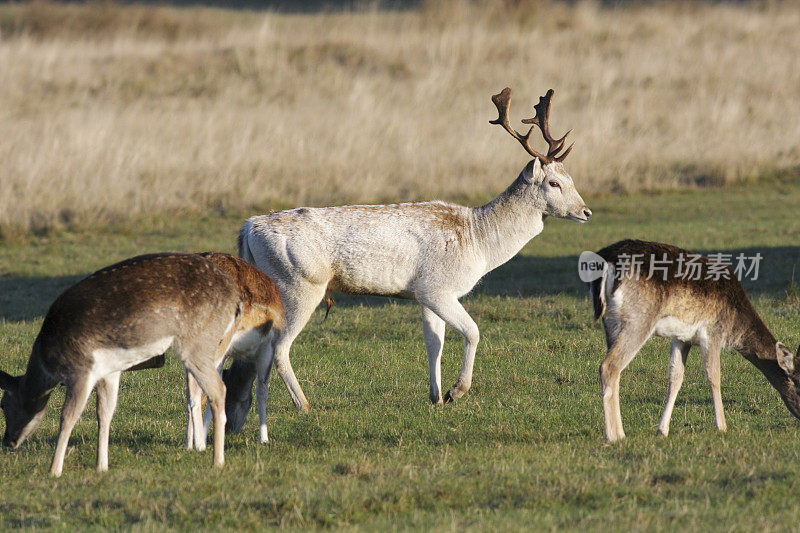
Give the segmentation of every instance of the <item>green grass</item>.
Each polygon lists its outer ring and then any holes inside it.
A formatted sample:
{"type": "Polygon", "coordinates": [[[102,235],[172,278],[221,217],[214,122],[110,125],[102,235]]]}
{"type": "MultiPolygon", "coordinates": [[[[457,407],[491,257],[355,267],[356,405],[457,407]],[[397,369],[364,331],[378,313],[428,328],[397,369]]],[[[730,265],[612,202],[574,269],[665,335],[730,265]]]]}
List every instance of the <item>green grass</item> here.
{"type": "MultiPolygon", "coordinates": [[[[55,394],[43,425],[18,451],[0,451],[0,527],[246,528],[351,526],[360,529],[674,529],[796,530],[800,515],[794,496],[800,491],[800,427],[762,376],[734,352],[723,357],[723,398],[730,431],[715,432],[708,390],[696,350],[691,353],[685,382],[676,404],[670,438],[657,437],[655,429],[666,393],[668,340],[651,340],[623,374],[621,400],[627,440],[611,445],[604,443],[597,368],[604,354],[604,340],[576,271],[577,254],[626,237],[660,240],[699,251],[760,251],[764,257],[760,280],[746,284],[757,308],[777,336],[789,345],[800,342],[798,292],[792,278],[800,257],[800,224],[794,207],[800,203],[800,183],[775,181],[745,188],[587,199],[596,216],[588,225],[549,219],[545,230],[514,259],[488,276],[464,302],[482,331],[472,390],[453,406],[433,407],[427,401],[427,366],[417,305],[387,300],[339,297],[326,322],[318,311],[293,347],[292,362],[314,411],[297,414],[280,379],[273,379],[269,406],[270,446],[258,445],[255,413],[251,413],[243,433],[227,438],[225,469],[211,470],[211,452],[184,452],[184,374],[174,357],[162,370],[126,374],[122,381],[119,407],[112,426],[109,473],[94,472],[96,425],[91,405],[74,431],[62,479],[48,478],[63,391],[55,394]]],[[[171,219],[153,218],[80,233],[67,233],[0,244],[0,348],[3,369],[21,373],[45,311],[60,291],[90,271],[133,254],[161,250],[232,250],[242,213],[171,219]]],[[[449,329],[443,360],[444,388],[451,386],[460,367],[462,340],[449,329]]]]}

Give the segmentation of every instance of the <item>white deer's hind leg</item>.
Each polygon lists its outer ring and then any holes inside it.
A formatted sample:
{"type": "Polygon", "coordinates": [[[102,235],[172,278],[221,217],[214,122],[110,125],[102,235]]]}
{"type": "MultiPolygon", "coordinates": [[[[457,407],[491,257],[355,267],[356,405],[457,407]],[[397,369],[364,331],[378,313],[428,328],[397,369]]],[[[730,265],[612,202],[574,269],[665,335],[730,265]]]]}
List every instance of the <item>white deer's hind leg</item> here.
{"type": "Polygon", "coordinates": [[[294,373],[289,357],[291,346],[294,340],[306,324],[317,306],[322,300],[326,291],[326,285],[313,285],[307,284],[303,286],[294,286],[281,291],[286,315],[286,326],[275,334],[274,345],[274,363],[278,374],[284,382],[298,411],[303,412],[310,412],[310,405],[305,396],[294,373]]]}
{"type": "Polygon", "coordinates": [[[119,385],[121,372],[115,372],[98,381],[96,388],[96,412],[98,423],[97,471],[108,471],[108,454],[110,431],[110,425],[117,405],[119,385]]]}
{"type": "Polygon", "coordinates": [[[434,404],[442,404],[441,387],[441,359],[445,334],[445,322],[429,308],[423,305],[422,310],[423,335],[428,358],[430,386],[429,391],[430,401],[434,404]]]}
{"type": "Polygon", "coordinates": [[[686,363],[691,345],[676,339],[672,339],[668,380],[668,392],[665,407],[657,430],[663,435],[668,436],[670,423],[676,398],[683,382],[686,363]]]}
{"type": "Polygon", "coordinates": [[[266,407],[268,396],[268,391],[269,379],[273,363],[274,353],[274,349],[272,345],[272,340],[271,338],[263,342],[259,349],[259,354],[257,362],[257,379],[256,392],[257,406],[259,414],[259,434],[261,443],[268,443],[267,411],[266,407]]]}
{"type": "Polygon", "coordinates": [[[461,333],[465,340],[464,357],[460,374],[455,384],[445,395],[444,402],[448,403],[459,398],[470,389],[475,355],[479,339],[479,331],[477,326],[458,300],[454,297],[445,297],[440,300],[428,300],[423,303],[438,315],[442,320],[461,333]]]}
{"type": "Polygon", "coordinates": [[[709,345],[701,347],[703,352],[706,377],[710,385],[714,410],[716,428],[720,431],[727,431],[721,394],[720,346],[716,342],[709,345]]]}
{"type": "Polygon", "coordinates": [[[50,472],[51,475],[57,477],[61,475],[68,442],[72,431],[77,421],[84,410],[94,384],[95,383],[90,381],[88,376],[83,376],[77,382],[67,385],[65,398],[61,413],[60,428],[54,455],[51,465],[50,472]]]}

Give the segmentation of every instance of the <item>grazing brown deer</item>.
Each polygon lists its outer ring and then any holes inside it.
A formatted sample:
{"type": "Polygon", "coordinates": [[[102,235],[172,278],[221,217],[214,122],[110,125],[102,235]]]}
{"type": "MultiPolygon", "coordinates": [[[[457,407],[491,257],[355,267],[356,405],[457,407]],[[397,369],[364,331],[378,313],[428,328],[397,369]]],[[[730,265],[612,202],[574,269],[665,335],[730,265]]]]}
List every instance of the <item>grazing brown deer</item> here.
{"type": "Polygon", "coordinates": [[[601,277],[590,283],[595,319],[601,318],[605,330],[608,352],[600,367],[606,438],[611,441],[624,438],[619,399],[620,374],[652,335],[672,339],[667,400],[658,430],[667,436],[676,396],[682,384],[687,356],[692,345],[698,345],[702,351],[706,376],[710,384],[717,430],[726,430],[720,387],[720,351],[727,347],[733,348],[759,369],[778,392],[791,413],[800,419],[800,360],[771,334],[749,301],[740,282],[728,267],[671,245],[635,240],[623,240],[596,252],[607,262],[601,277]]]}
{"type": "Polygon", "coordinates": [[[25,374],[16,378],[0,370],[0,386],[5,392],[0,403],[5,415],[6,427],[3,444],[15,449],[41,424],[51,392],[61,382],[66,388],[58,438],[50,472],[54,476],[61,475],[65,453],[71,431],[85,407],[91,391],[96,387],[98,427],[97,469],[101,471],[108,469],[108,444],[110,424],[116,407],[121,371],[143,366],[172,346],[192,378],[208,397],[216,428],[214,440],[214,466],[224,464],[225,387],[219,373],[224,357],[232,343],[247,337],[254,328],[261,334],[268,325],[278,322],[279,307],[249,307],[236,279],[212,261],[195,254],[168,253],[138,256],[100,270],[63,292],[50,307],[32,349],[25,374]]]}
{"type": "Polygon", "coordinates": [[[285,379],[298,410],[307,408],[307,401],[294,375],[289,358],[290,347],[321,300],[330,292],[416,299],[422,306],[423,335],[428,357],[430,377],[430,401],[441,403],[441,358],[446,323],[462,334],[465,342],[462,369],[454,386],[444,395],[445,403],[460,397],[471,387],[474,360],[479,338],[478,327],[458,300],[470,291],[484,275],[512,258],[523,246],[543,230],[545,217],[552,216],[586,223],[592,215],[562,164],[572,147],[563,150],[566,135],[556,140],[549,133],[549,115],[552,90],[538,100],[534,118],[522,121],[532,125],[525,135],[514,130],[509,124],[510,88],[492,97],[499,116],[490,123],[500,125],[533,157],[516,179],[503,193],[486,205],[472,208],[441,202],[428,202],[293,209],[250,218],[239,232],[239,254],[273,278],[283,296],[287,327],[275,336],[275,362],[278,373],[285,379]],[[546,154],[532,149],[530,142],[535,127],[539,129],[548,145],[546,154]]]}

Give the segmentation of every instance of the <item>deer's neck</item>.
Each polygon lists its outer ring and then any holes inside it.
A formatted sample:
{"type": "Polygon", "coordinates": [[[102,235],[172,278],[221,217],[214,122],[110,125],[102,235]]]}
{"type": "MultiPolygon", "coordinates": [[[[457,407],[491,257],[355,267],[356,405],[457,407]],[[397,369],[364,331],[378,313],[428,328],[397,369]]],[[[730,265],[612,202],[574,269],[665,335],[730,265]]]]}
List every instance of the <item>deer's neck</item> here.
{"type": "Polygon", "coordinates": [[[743,355],[751,355],[760,359],[770,360],[776,360],[776,353],[775,349],[776,339],[763,322],[751,305],[746,305],[742,310],[740,307],[738,323],[740,328],[738,342],[734,343],[736,348],[743,355]]]}
{"type": "Polygon", "coordinates": [[[540,210],[534,207],[526,197],[525,191],[529,186],[520,175],[505,191],[488,204],[473,209],[473,220],[475,231],[476,243],[486,259],[486,272],[490,271],[506,262],[519,252],[524,245],[542,231],[544,226],[544,215],[540,210]]]}
{"type": "Polygon", "coordinates": [[[752,307],[748,305],[740,313],[743,330],[735,348],[763,374],[774,388],[778,391],[790,411],[800,419],[800,412],[794,397],[796,392],[785,372],[778,364],[776,350],[776,339],[763,322],[752,307]]]}
{"type": "Polygon", "coordinates": [[[59,383],[59,379],[46,369],[41,356],[41,349],[39,340],[37,339],[32,350],[31,356],[28,362],[26,372],[20,385],[20,394],[24,401],[25,408],[29,412],[39,412],[45,407],[52,391],[59,383]]]}

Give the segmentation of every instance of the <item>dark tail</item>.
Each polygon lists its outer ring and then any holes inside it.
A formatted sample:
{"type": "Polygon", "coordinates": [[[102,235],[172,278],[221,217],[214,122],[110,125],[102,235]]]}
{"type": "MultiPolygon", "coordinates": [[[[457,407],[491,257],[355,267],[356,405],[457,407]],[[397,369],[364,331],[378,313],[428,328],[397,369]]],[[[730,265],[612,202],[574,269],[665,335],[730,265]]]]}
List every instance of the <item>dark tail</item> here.
{"type": "Polygon", "coordinates": [[[605,313],[607,305],[606,299],[607,289],[607,284],[610,278],[608,266],[604,264],[604,268],[601,277],[590,282],[590,290],[594,312],[594,319],[597,320],[601,318],[605,313]]]}

